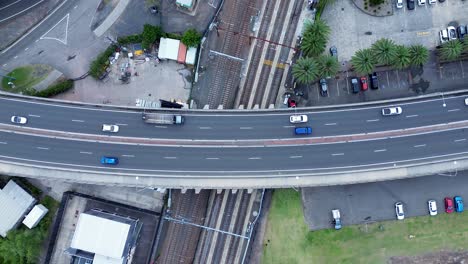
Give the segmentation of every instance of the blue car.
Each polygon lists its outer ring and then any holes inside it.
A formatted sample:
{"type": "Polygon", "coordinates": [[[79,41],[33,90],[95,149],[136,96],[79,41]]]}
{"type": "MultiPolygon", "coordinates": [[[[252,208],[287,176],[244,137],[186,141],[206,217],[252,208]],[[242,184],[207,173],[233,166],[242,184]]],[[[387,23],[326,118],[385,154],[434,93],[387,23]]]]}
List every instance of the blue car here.
{"type": "Polygon", "coordinates": [[[309,127],[299,127],[295,128],[295,134],[298,135],[308,135],[312,133],[312,129],[309,127]]]}
{"type": "Polygon", "coordinates": [[[462,212],[464,211],[463,202],[462,198],[460,196],[456,196],[453,198],[455,206],[455,211],[458,212],[462,212]]]}
{"type": "Polygon", "coordinates": [[[101,160],[101,164],[108,165],[116,165],[120,162],[119,161],[117,157],[110,157],[102,156],[100,162],[101,160]]]}

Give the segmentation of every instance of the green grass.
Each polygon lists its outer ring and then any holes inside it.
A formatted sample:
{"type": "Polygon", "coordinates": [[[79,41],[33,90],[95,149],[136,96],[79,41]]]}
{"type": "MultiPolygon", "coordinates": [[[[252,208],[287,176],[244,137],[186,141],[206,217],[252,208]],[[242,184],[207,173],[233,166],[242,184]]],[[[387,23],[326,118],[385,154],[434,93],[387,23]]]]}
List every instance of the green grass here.
{"type": "Polygon", "coordinates": [[[391,256],[414,256],[441,250],[457,251],[468,249],[468,212],[460,214],[450,214],[441,213],[434,217],[425,216],[415,217],[401,221],[387,221],[368,225],[367,232],[364,225],[347,226],[338,231],[331,229],[310,232],[304,220],[299,193],[292,190],[276,190],[273,196],[272,205],[268,218],[268,223],[265,236],[262,262],[266,264],[286,263],[290,264],[299,263],[386,263],[391,256]],[[408,238],[411,234],[415,238],[408,238]]]}
{"type": "Polygon", "coordinates": [[[17,79],[12,81],[16,88],[12,88],[8,83],[11,79],[3,77],[2,81],[2,86],[3,90],[10,92],[17,93],[27,93],[31,91],[35,85],[39,83],[47,77],[47,76],[52,70],[51,66],[37,64],[35,65],[30,65],[14,69],[14,70],[6,75],[17,79]]]}

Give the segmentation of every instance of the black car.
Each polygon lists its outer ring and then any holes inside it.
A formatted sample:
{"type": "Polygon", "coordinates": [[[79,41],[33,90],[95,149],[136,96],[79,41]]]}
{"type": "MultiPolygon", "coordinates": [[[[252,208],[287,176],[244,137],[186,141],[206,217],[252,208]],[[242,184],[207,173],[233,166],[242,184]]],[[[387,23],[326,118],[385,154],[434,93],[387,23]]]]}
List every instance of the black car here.
{"type": "Polygon", "coordinates": [[[359,93],[360,89],[358,79],[356,77],[352,77],[354,78],[351,78],[352,92],[355,93],[359,93]]]}
{"type": "Polygon", "coordinates": [[[407,8],[410,10],[414,10],[415,8],[415,0],[407,0],[407,8]]]}
{"type": "Polygon", "coordinates": [[[378,80],[376,72],[371,73],[373,74],[369,74],[369,78],[371,86],[371,89],[378,89],[378,80]]]}
{"type": "Polygon", "coordinates": [[[327,83],[325,79],[320,79],[319,84],[320,82],[320,92],[321,96],[325,96],[324,97],[328,96],[328,94],[327,83]]]}
{"type": "Polygon", "coordinates": [[[467,27],[464,25],[459,25],[457,29],[458,35],[459,38],[462,39],[463,39],[466,34],[467,36],[467,27]]]}
{"type": "Polygon", "coordinates": [[[337,60],[337,48],[335,46],[331,46],[329,50],[332,57],[335,57],[337,60]]]}

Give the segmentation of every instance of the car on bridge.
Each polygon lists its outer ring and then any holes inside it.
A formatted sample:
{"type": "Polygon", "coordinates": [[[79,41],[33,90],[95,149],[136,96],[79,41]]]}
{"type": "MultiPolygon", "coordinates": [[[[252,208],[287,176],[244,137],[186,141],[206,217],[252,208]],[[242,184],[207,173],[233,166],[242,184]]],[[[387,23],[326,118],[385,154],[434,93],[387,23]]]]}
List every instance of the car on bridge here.
{"type": "Polygon", "coordinates": [[[112,157],[105,156],[101,157],[101,161],[100,159],[101,164],[106,165],[117,165],[119,163],[119,159],[116,157],[112,157]]]}
{"type": "Polygon", "coordinates": [[[298,135],[308,135],[312,133],[312,131],[311,127],[296,127],[295,130],[295,134],[298,135]]]}
{"type": "Polygon", "coordinates": [[[11,118],[11,122],[17,124],[25,124],[27,123],[27,119],[26,117],[18,116],[12,116],[11,118]]]}
{"type": "Polygon", "coordinates": [[[117,133],[119,130],[119,126],[117,125],[111,125],[103,124],[102,127],[102,131],[105,132],[117,133]]]}
{"type": "Polygon", "coordinates": [[[290,118],[290,123],[304,123],[308,121],[308,119],[307,115],[291,115],[290,118]]]}
{"type": "Polygon", "coordinates": [[[400,107],[390,107],[386,108],[383,108],[382,110],[382,114],[383,116],[387,116],[400,115],[402,112],[402,108],[400,107]]]}

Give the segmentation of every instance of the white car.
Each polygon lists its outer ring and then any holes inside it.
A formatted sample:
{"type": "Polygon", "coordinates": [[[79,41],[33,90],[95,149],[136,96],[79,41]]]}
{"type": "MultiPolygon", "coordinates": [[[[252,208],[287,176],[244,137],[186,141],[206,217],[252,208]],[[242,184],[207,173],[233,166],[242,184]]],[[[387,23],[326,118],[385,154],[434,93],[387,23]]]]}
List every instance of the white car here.
{"type": "Polygon", "coordinates": [[[451,26],[449,26],[448,28],[447,26],[448,35],[448,39],[451,40],[456,40],[457,38],[457,32],[455,27],[451,26]]]}
{"type": "Polygon", "coordinates": [[[403,204],[401,202],[397,202],[396,204],[395,202],[395,209],[396,215],[398,220],[403,220],[405,216],[404,213],[403,204]]]}
{"type": "Polygon", "coordinates": [[[432,4],[430,5],[435,4],[436,4],[436,0],[428,0],[429,4],[432,4]]]}
{"type": "Polygon", "coordinates": [[[119,130],[119,126],[115,125],[111,125],[103,124],[102,127],[102,131],[105,132],[117,133],[119,130]]]}
{"type": "Polygon", "coordinates": [[[12,123],[21,124],[26,124],[27,122],[27,118],[25,117],[17,116],[13,116],[11,117],[11,121],[12,123]]]}
{"type": "Polygon", "coordinates": [[[468,98],[465,98],[464,102],[467,107],[468,105],[468,98]]]}
{"type": "Polygon", "coordinates": [[[389,107],[387,108],[383,108],[382,111],[382,115],[385,116],[400,115],[402,112],[402,108],[400,107],[389,107]]]}
{"type": "Polygon", "coordinates": [[[397,0],[396,5],[397,8],[399,9],[403,8],[403,0],[397,0]]]}
{"type": "Polygon", "coordinates": [[[448,41],[449,39],[448,33],[447,29],[444,29],[440,31],[439,34],[441,44],[442,44],[448,41]]]}
{"type": "Polygon", "coordinates": [[[436,201],[434,200],[429,200],[428,203],[429,214],[432,216],[438,215],[437,214],[437,208],[436,201]]]}
{"type": "Polygon", "coordinates": [[[421,6],[426,4],[426,0],[418,0],[418,5],[421,6]]]}
{"type": "Polygon", "coordinates": [[[290,123],[304,123],[308,121],[308,119],[307,115],[293,115],[291,116],[290,117],[290,123]]]}

